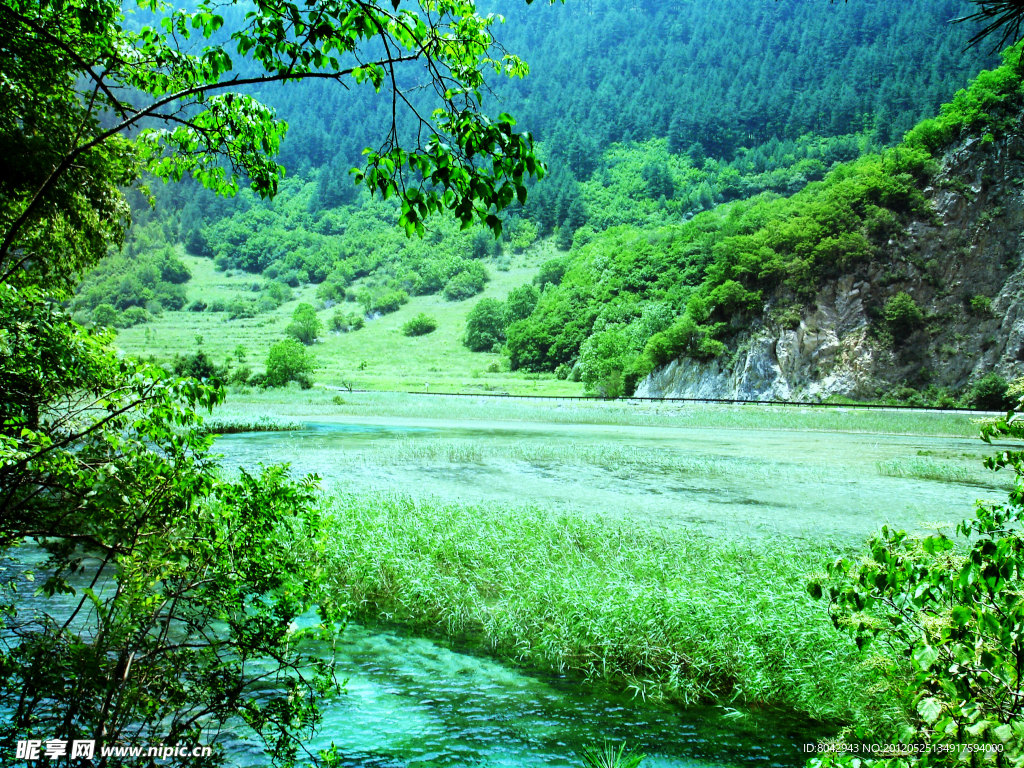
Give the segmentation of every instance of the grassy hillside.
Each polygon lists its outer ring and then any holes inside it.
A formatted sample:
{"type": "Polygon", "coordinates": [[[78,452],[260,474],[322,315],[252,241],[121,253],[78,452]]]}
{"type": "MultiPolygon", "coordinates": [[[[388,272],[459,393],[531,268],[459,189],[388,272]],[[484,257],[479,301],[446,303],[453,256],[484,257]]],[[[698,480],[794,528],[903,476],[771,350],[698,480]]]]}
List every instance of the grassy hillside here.
{"type": "MultiPolygon", "coordinates": [[[[504,392],[513,394],[582,395],[582,385],[546,374],[509,372],[498,354],[470,352],[462,343],[467,313],[483,298],[503,300],[512,288],[531,281],[540,263],[555,255],[552,244],[545,242],[514,258],[508,272],[487,265],[491,278],[482,294],[461,302],[449,302],[440,295],[415,296],[397,311],[369,321],[362,330],[337,334],[325,330],[321,341],[313,346],[320,367],[314,378],[319,384],[367,389],[452,392],[504,392]],[[409,337],[402,334],[402,325],[422,311],[438,320],[437,330],[425,336],[409,337]]],[[[308,284],[294,290],[294,298],[273,311],[250,318],[228,319],[228,313],[166,311],[153,321],[119,331],[116,345],[127,353],[169,362],[176,354],[196,351],[200,335],[202,348],[217,365],[232,357],[240,344],[248,351],[247,362],[257,372],[262,370],[269,346],[283,338],[295,307],[303,301],[317,306],[316,285],[308,284]]],[[[216,299],[228,304],[240,296],[253,295],[252,286],[266,281],[246,272],[217,272],[211,259],[181,255],[193,277],[186,285],[189,304],[199,299],[211,305],[216,299]]],[[[334,308],[317,312],[326,329],[334,308]]],[[[358,304],[344,303],[343,310],[361,312],[358,304]]]]}

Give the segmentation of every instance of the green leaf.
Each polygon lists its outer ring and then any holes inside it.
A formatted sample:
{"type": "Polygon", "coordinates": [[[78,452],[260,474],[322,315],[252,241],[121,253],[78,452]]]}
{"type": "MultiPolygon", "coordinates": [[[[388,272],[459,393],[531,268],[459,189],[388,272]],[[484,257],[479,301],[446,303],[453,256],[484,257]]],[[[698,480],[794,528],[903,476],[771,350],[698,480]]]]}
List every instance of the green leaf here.
{"type": "Polygon", "coordinates": [[[927,723],[931,724],[936,722],[941,714],[942,710],[942,704],[938,699],[929,697],[921,700],[917,707],[917,711],[927,723]]]}
{"type": "Polygon", "coordinates": [[[951,613],[951,617],[956,624],[961,627],[967,624],[973,616],[973,611],[969,608],[965,606],[956,606],[951,613]]]}
{"type": "Polygon", "coordinates": [[[932,666],[939,657],[939,651],[930,645],[926,645],[914,651],[913,658],[921,670],[926,671],[932,666]]]}

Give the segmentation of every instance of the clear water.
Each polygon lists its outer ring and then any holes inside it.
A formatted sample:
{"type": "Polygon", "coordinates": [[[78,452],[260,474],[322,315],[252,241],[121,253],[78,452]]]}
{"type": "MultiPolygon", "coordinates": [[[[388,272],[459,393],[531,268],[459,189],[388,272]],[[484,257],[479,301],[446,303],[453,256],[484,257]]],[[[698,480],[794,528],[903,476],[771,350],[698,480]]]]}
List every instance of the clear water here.
{"type": "MultiPolygon", "coordinates": [[[[799,745],[827,734],[809,732],[807,726],[775,716],[749,713],[734,718],[721,708],[680,710],[639,701],[607,691],[592,689],[573,680],[535,673],[387,629],[349,626],[340,647],[341,677],[348,677],[347,690],[330,708],[320,733],[308,747],[313,751],[335,744],[344,757],[343,766],[366,768],[457,766],[580,766],[583,748],[603,744],[605,739],[646,753],[645,767],[744,765],[797,766],[805,763],[799,745]]],[[[239,740],[227,743],[238,766],[259,765],[265,761],[256,743],[239,740]]]]}
{"type": "Polygon", "coordinates": [[[970,515],[976,500],[1006,498],[1002,478],[982,469],[981,458],[994,450],[975,439],[772,431],[755,431],[547,424],[441,425],[391,419],[380,425],[338,422],[313,424],[305,431],[227,435],[217,439],[215,449],[225,455],[225,465],[252,467],[259,463],[290,462],[297,473],[317,472],[328,487],[359,491],[372,488],[475,502],[529,503],[623,517],[654,527],[696,527],[709,534],[775,534],[861,539],[884,523],[912,529],[937,521],[954,523],[970,515]],[[567,456],[608,445],[635,449],[652,460],[647,464],[603,465],[574,460],[523,461],[512,457],[516,448],[560,452],[567,456]],[[972,483],[883,476],[878,462],[922,459],[971,471],[972,483]],[[486,449],[481,459],[459,460],[408,458],[417,443],[486,449]],[[669,457],[707,463],[714,471],[677,472],[658,465],[669,457]]]}
{"type": "MultiPolygon", "coordinates": [[[[804,765],[801,744],[832,734],[775,713],[733,713],[723,708],[680,709],[641,701],[572,679],[497,662],[471,647],[455,647],[390,628],[347,625],[337,647],[338,674],[346,689],[328,705],[318,733],[304,746],[312,755],[334,743],[346,768],[439,768],[443,766],[477,766],[491,768],[518,766],[581,766],[582,750],[610,741],[646,753],[645,768],[758,765],[784,767],[804,765]]],[[[228,765],[253,768],[270,765],[260,743],[249,731],[227,729],[216,744],[228,754],[228,765]]],[[[40,610],[65,619],[73,601],[67,596],[44,599],[24,577],[19,579],[19,612],[40,610]]],[[[23,546],[12,559],[0,561],[0,568],[38,568],[45,559],[38,549],[23,546]]],[[[86,575],[71,579],[81,588],[88,584],[86,575]]],[[[96,588],[102,593],[111,586],[106,580],[96,588]]]]}

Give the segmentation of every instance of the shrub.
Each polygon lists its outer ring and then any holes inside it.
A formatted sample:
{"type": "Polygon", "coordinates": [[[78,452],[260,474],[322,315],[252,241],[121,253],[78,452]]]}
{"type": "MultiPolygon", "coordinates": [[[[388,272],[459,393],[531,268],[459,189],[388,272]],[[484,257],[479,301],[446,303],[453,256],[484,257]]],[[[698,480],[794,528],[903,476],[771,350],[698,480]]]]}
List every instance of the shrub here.
{"type": "Polygon", "coordinates": [[[416,316],[412,318],[403,325],[403,333],[407,336],[420,336],[428,334],[437,329],[437,321],[433,318],[421,312],[416,316]]]}
{"type": "Polygon", "coordinates": [[[231,320],[242,318],[251,318],[257,316],[258,310],[255,301],[237,298],[229,304],[227,311],[231,320]]]}
{"type": "Polygon", "coordinates": [[[240,386],[244,386],[249,383],[252,376],[252,370],[249,366],[241,365],[231,373],[230,379],[230,383],[240,386]]]}
{"type": "Polygon", "coordinates": [[[119,320],[119,327],[128,328],[140,324],[145,323],[152,319],[149,313],[141,307],[135,306],[128,308],[121,313],[119,320]]]}
{"type": "Polygon", "coordinates": [[[496,344],[500,344],[505,341],[506,307],[503,303],[495,299],[485,298],[477,302],[468,314],[466,330],[463,339],[464,345],[472,351],[479,352],[492,350],[496,344]]]}
{"type": "Polygon", "coordinates": [[[261,314],[274,311],[279,305],[269,296],[265,294],[261,294],[258,298],[255,303],[257,313],[261,314]]]}
{"type": "Polygon", "coordinates": [[[748,291],[739,283],[733,280],[727,280],[712,290],[708,298],[711,304],[723,311],[727,317],[737,313],[749,311],[759,305],[761,300],[761,293],[757,291],[748,291]]]}
{"type": "Polygon", "coordinates": [[[708,361],[723,353],[726,348],[724,344],[712,337],[713,328],[696,323],[690,315],[684,315],[673,323],[667,330],[653,335],[646,345],[645,352],[655,366],[666,364],[676,358],[684,355],[701,361],[708,361]]]}
{"type": "Polygon", "coordinates": [[[975,382],[971,388],[966,399],[969,405],[976,408],[995,411],[1007,411],[1013,408],[1015,404],[1009,393],[1009,383],[1001,376],[993,371],[975,382]]]}
{"type": "Polygon", "coordinates": [[[597,394],[603,398],[610,399],[617,399],[623,395],[623,379],[622,372],[617,369],[613,369],[606,375],[599,379],[596,386],[597,394]]]}
{"type": "Polygon", "coordinates": [[[911,296],[904,292],[899,292],[886,302],[883,312],[883,316],[889,329],[895,336],[908,335],[918,328],[923,320],[923,313],[911,296]]]}
{"type": "Polygon", "coordinates": [[[975,295],[969,299],[968,304],[969,309],[972,314],[980,316],[990,316],[992,312],[992,303],[989,297],[982,295],[975,295]]]}
{"type": "Polygon", "coordinates": [[[117,325],[119,318],[119,313],[111,304],[101,304],[92,311],[92,321],[96,327],[113,327],[117,325]]]}
{"type": "Polygon", "coordinates": [[[401,289],[396,291],[389,291],[370,301],[370,311],[386,314],[397,311],[401,306],[408,302],[408,294],[401,289]]]}
{"type": "Polygon", "coordinates": [[[459,301],[467,299],[479,293],[483,290],[485,281],[481,275],[469,272],[461,272],[451,278],[445,286],[443,292],[444,297],[450,301],[459,301]]]}
{"type": "Polygon", "coordinates": [[[505,322],[506,326],[530,316],[538,304],[539,298],[539,290],[532,285],[523,285],[510,290],[505,302],[505,322]]]}
{"type": "Polygon", "coordinates": [[[322,324],[316,314],[314,307],[307,303],[300,303],[293,312],[292,321],[286,329],[286,333],[302,343],[307,345],[312,344],[316,341],[322,328],[322,324]]]}
{"type": "Polygon", "coordinates": [[[197,300],[188,306],[188,311],[193,312],[202,312],[206,310],[208,305],[201,300],[197,300]]]}
{"type": "Polygon", "coordinates": [[[200,349],[196,353],[189,355],[176,355],[172,363],[172,368],[175,375],[182,377],[190,377],[198,379],[210,379],[218,377],[222,373],[209,358],[205,351],[200,349]]]}
{"type": "Polygon", "coordinates": [[[172,248],[168,247],[156,261],[160,271],[160,279],[168,283],[178,285],[189,281],[192,275],[190,271],[187,267],[174,252],[172,248]]]}
{"type": "Polygon", "coordinates": [[[271,346],[266,361],[266,370],[263,380],[267,387],[283,387],[291,381],[297,381],[303,389],[308,389],[313,385],[310,375],[315,368],[315,358],[297,341],[293,339],[285,339],[271,346]]]}
{"type": "Polygon", "coordinates": [[[275,302],[276,307],[293,299],[293,293],[290,287],[283,282],[275,280],[268,283],[263,289],[263,293],[275,302]]]}
{"type": "Polygon", "coordinates": [[[530,246],[536,239],[538,234],[536,224],[528,219],[514,219],[509,222],[508,235],[511,246],[514,253],[520,253],[530,246]]]}
{"type": "Polygon", "coordinates": [[[179,311],[184,308],[187,300],[187,295],[184,286],[167,283],[160,283],[153,292],[154,298],[166,309],[172,311],[179,311]]]}
{"type": "Polygon", "coordinates": [[[541,264],[538,272],[533,281],[542,292],[547,285],[559,285],[564,277],[568,264],[568,257],[564,257],[549,260],[541,264]]]}

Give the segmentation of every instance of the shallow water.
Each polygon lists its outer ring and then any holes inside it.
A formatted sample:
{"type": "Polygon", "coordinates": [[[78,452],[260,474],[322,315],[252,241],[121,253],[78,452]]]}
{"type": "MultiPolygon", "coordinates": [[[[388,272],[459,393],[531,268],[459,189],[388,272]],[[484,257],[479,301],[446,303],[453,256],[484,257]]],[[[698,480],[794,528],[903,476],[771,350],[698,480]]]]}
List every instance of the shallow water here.
{"type": "MultiPolygon", "coordinates": [[[[740,713],[720,707],[682,709],[643,701],[574,679],[493,660],[478,649],[417,637],[395,628],[348,624],[337,645],[338,679],[346,680],[344,692],[327,705],[319,732],[304,747],[313,754],[334,744],[346,768],[435,768],[470,765],[491,768],[522,766],[580,766],[583,749],[611,742],[648,755],[643,768],[670,768],[684,766],[802,766],[805,761],[800,745],[833,734],[828,730],[816,730],[806,722],[770,712],[740,713]]],[[[228,727],[216,744],[228,754],[228,765],[249,768],[270,764],[255,735],[228,727]]],[[[19,578],[19,611],[24,619],[33,610],[47,611],[64,620],[75,600],[66,594],[46,599],[23,577],[19,578]]],[[[45,559],[39,549],[29,546],[15,551],[17,557],[0,561],[0,568],[39,568],[45,559]]],[[[71,579],[81,589],[91,578],[81,573],[71,579]]],[[[112,586],[105,579],[96,588],[101,595],[112,586]]],[[[49,738],[55,734],[22,734],[49,738]]]]}
{"type": "MultiPolygon", "coordinates": [[[[340,645],[341,677],[348,677],[347,690],[330,708],[319,736],[307,747],[314,751],[335,744],[344,759],[341,765],[364,768],[397,768],[401,766],[580,766],[582,749],[610,741],[646,753],[645,768],[668,768],[672,766],[796,766],[804,764],[800,744],[823,736],[777,716],[748,714],[733,719],[721,708],[679,710],[638,701],[606,691],[593,691],[575,681],[515,668],[472,653],[462,653],[432,641],[387,630],[349,626],[340,645]]],[[[231,742],[232,762],[243,767],[265,762],[255,742],[231,742]]]]}
{"type": "Polygon", "coordinates": [[[380,489],[473,502],[528,503],[629,518],[654,527],[696,527],[709,534],[752,534],[825,535],[860,539],[883,523],[911,529],[936,521],[955,523],[970,514],[976,500],[1004,498],[1003,479],[981,468],[981,458],[994,450],[975,439],[803,432],[721,430],[590,425],[450,423],[389,419],[383,423],[321,422],[297,432],[226,435],[218,438],[214,449],[224,454],[226,467],[289,461],[296,472],[321,474],[326,487],[350,490],[380,489]],[[882,476],[878,462],[922,457],[945,466],[970,470],[971,483],[882,476]],[[618,453],[602,459],[600,453],[611,445],[618,453]]]}

